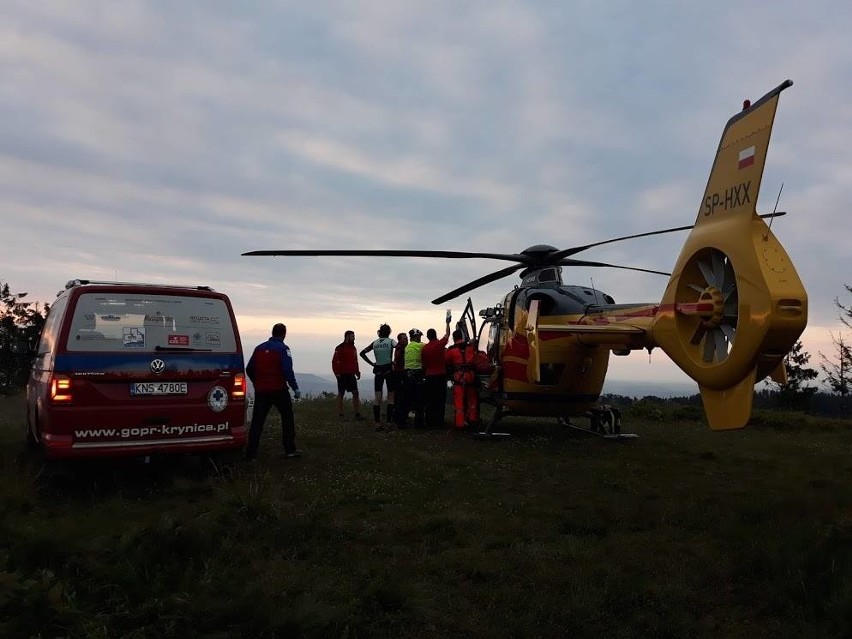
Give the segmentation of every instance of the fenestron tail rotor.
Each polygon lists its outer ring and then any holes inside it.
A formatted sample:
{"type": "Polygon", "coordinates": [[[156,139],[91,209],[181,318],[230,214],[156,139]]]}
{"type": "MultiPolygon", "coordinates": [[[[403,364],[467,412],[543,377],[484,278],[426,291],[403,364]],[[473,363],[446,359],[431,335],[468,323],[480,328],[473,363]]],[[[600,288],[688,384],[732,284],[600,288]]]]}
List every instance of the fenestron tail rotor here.
{"type": "Polygon", "coordinates": [[[702,360],[707,364],[720,363],[726,359],[735,341],[738,317],[738,298],[735,273],[728,256],[716,249],[710,248],[694,256],[686,268],[687,277],[691,280],[686,282],[687,287],[698,294],[695,315],[685,313],[681,314],[682,321],[696,323],[689,343],[700,351],[702,360]]]}

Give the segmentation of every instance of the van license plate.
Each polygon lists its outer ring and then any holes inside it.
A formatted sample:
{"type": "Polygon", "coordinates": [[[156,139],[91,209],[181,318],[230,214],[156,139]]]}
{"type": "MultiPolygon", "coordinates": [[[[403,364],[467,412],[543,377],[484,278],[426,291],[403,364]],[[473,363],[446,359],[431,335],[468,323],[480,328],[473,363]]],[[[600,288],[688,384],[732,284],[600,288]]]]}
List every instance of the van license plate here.
{"type": "Polygon", "coordinates": [[[187,395],[187,382],[158,382],[156,383],[132,383],[130,386],[130,393],[132,396],[145,395],[187,395]]]}

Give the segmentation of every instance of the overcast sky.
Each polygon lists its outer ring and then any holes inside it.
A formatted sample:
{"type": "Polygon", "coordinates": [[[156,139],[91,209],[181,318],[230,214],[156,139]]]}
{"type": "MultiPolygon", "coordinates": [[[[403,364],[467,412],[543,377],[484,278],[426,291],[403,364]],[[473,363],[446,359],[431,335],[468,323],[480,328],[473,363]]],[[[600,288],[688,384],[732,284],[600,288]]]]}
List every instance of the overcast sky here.
{"type": "MultiPolygon", "coordinates": [[[[331,353],[347,328],[356,331],[359,350],[373,339],[379,323],[390,322],[393,332],[442,327],[445,308],[462,311],[463,298],[435,308],[428,300],[508,264],[489,260],[240,257],[253,249],[381,248],[516,252],[536,243],[564,247],[693,222],[723,126],[747,98],[756,99],[789,77],[795,84],[781,96],[757,212],[771,212],[783,182],[780,209],[790,213],[772,223],[809,292],[810,315],[804,343],[811,353],[831,351],[829,331],[840,329],[833,301],[851,281],[849,208],[852,192],[852,9],[846,2],[505,1],[256,1],[0,0],[0,278],[32,300],[51,301],[69,278],[207,284],[231,296],[246,349],[265,339],[273,322],[285,321],[297,371],[329,375],[331,353]]],[[[565,270],[565,280],[602,289],[620,302],[658,302],[665,286],[664,277],[609,269],[574,268],[565,270]]],[[[612,244],[576,257],[663,270],[671,270],[686,233],[612,244]]],[[[686,381],[684,376],[659,350],[612,360],[610,377],[686,381]]],[[[513,276],[472,292],[476,309],[494,304],[520,280],[513,276]]]]}

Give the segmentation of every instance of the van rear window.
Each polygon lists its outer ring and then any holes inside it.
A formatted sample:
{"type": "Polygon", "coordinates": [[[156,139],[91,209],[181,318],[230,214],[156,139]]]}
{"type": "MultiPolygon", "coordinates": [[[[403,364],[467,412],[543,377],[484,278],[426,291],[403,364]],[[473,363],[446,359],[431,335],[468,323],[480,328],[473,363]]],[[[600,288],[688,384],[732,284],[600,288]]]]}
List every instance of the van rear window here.
{"type": "Polygon", "coordinates": [[[167,350],[192,350],[218,352],[236,352],[235,332],[227,305],[222,299],[176,295],[112,293],[94,292],[81,294],[77,301],[68,337],[67,351],[119,352],[153,352],[167,350]]]}

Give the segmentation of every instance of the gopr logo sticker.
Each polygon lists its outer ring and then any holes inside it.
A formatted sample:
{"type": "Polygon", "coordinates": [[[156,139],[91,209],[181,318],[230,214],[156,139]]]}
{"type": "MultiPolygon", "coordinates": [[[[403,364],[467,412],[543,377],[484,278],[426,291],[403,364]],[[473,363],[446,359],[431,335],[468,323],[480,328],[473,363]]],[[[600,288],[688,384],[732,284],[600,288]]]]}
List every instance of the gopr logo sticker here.
{"type": "Polygon", "coordinates": [[[226,407],[228,403],[228,395],[226,390],[220,386],[216,386],[212,388],[208,394],[208,406],[214,413],[222,412],[226,407]]]}

